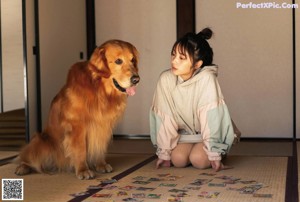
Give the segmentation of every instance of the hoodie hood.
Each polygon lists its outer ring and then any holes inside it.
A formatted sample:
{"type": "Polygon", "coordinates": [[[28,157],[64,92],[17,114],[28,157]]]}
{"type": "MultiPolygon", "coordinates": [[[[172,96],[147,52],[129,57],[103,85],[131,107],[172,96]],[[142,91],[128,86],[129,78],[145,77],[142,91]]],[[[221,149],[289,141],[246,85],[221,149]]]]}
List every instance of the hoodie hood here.
{"type": "Polygon", "coordinates": [[[214,65],[210,65],[212,66],[206,66],[195,71],[193,75],[189,80],[185,81],[178,76],[178,84],[184,86],[189,85],[193,83],[198,81],[203,78],[203,75],[208,74],[212,74],[216,76],[217,78],[218,74],[218,66],[214,65]]]}

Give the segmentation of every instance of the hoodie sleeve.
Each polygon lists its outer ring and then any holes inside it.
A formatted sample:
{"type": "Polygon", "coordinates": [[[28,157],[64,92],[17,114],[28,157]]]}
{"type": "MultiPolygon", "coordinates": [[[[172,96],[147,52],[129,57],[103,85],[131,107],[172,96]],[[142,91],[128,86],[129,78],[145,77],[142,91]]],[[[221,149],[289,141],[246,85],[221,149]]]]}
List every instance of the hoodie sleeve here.
{"type": "Polygon", "coordinates": [[[210,161],[221,160],[221,155],[227,154],[233,142],[234,138],[234,134],[230,116],[226,105],[222,99],[218,102],[209,104],[201,108],[199,112],[200,116],[201,131],[204,143],[204,149],[206,152],[210,161]]]}
{"type": "Polygon", "coordinates": [[[204,149],[206,152],[210,161],[221,160],[221,156],[228,152],[233,142],[234,138],[234,132],[229,112],[224,100],[218,83],[216,77],[212,76],[208,76],[205,83],[203,87],[202,99],[207,99],[206,103],[198,108],[198,115],[200,118],[201,133],[203,138],[204,145],[204,149]]]}
{"type": "Polygon", "coordinates": [[[152,108],[150,112],[150,134],[153,145],[157,147],[157,149],[156,153],[159,159],[168,160],[172,159],[171,158],[171,151],[176,147],[179,137],[178,133],[177,132],[177,125],[173,118],[161,112],[153,107],[152,108]]]}
{"type": "Polygon", "coordinates": [[[150,110],[150,132],[151,140],[154,146],[158,148],[156,153],[159,158],[165,160],[170,160],[171,156],[171,152],[176,146],[179,139],[178,130],[178,126],[176,122],[172,113],[171,109],[173,102],[171,95],[171,91],[169,83],[170,79],[168,78],[168,74],[164,73],[160,76],[154,96],[152,106],[150,110]]]}

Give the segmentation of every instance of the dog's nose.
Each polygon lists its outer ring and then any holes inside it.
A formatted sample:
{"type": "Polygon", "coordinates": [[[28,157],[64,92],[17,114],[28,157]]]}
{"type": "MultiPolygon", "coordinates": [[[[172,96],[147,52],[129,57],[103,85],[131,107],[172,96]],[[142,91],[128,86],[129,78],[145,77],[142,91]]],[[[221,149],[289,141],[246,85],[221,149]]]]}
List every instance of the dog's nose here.
{"type": "Polygon", "coordinates": [[[140,77],[136,75],[135,75],[131,77],[131,83],[134,84],[135,84],[139,83],[140,79],[140,77]]]}

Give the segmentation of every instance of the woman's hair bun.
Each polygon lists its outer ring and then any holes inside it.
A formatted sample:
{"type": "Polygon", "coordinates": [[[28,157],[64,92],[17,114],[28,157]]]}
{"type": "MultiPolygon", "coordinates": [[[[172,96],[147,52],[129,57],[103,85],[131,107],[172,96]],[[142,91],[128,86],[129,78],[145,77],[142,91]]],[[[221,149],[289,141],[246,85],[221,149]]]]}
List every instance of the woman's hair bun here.
{"type": "Polygon", "coordinates": [[[211,29],[209,28],[205,28],[196,35],[206,40],[210,39],[212,37],[213,33],[211,29]]]}

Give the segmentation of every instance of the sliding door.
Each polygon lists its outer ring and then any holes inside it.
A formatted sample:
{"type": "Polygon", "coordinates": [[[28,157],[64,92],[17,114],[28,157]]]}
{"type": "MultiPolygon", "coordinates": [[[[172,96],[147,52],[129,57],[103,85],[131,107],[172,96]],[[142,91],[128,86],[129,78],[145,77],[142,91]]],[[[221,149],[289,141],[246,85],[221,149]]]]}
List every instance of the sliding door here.
{"type": "Polygon", "coordinates": [[[216,33],[210,41],[215,54],[214,61],[219,67],[219,80],[232,117],[242,132],[243,137],[268,138],[289,138],[293,137],[293,75],[292,20],[292,9],[283,8],[285,1],[275,1],[276,5],[282,6],[282,8],[255,8],[253,5],[262,1],[254,0],[241,6],[239,2],[235,0],[202,0],[196,2],[196,30],[199,31],[203,28],[209,26],[216,33]]]}
{"type": "Polygon", "coordinates": [[[23,21],[22,0],[1,0],[0,3],[0,22],[1,27],[0,29],[1,33],[0,44],[1,46],[0,55],[0,113],[25,108],[25,83],[26,65],[24,59],[23,26],[23,21]]]}
{"type": "Polygon", "coordinates": [[[119,39],[127,41],[135,45],[140,53],[140,74],[141,80],[138,86],[136,95],[128,98],[128,105],[123,119],[116,129],[114,134],[130,134],[149,135],[149,111],[156,83],[160,73],[164,70],[170,67],[170,54],[172,46],[176,39],[176,0],[121,0],[95,0],[96,16],[96,41],[97,45],[101,45],[105,41],[111,39],[119,39]]]}
{"type": "Polygon", "coordinates": [[[39,25],[40,47],[40,68],[41,90],[41,102],[42,122],[44,127],[47,117],[51,101],[66,82],[67,74],[70,66],[82,59],[86,59],[86,24],[85,5],[85,1],[79,0],[50,0],[52,1],[44,0],[39,0],[39,25]],[[82,54],[83,52],[83,58],[80,58],[82,54]]]}

